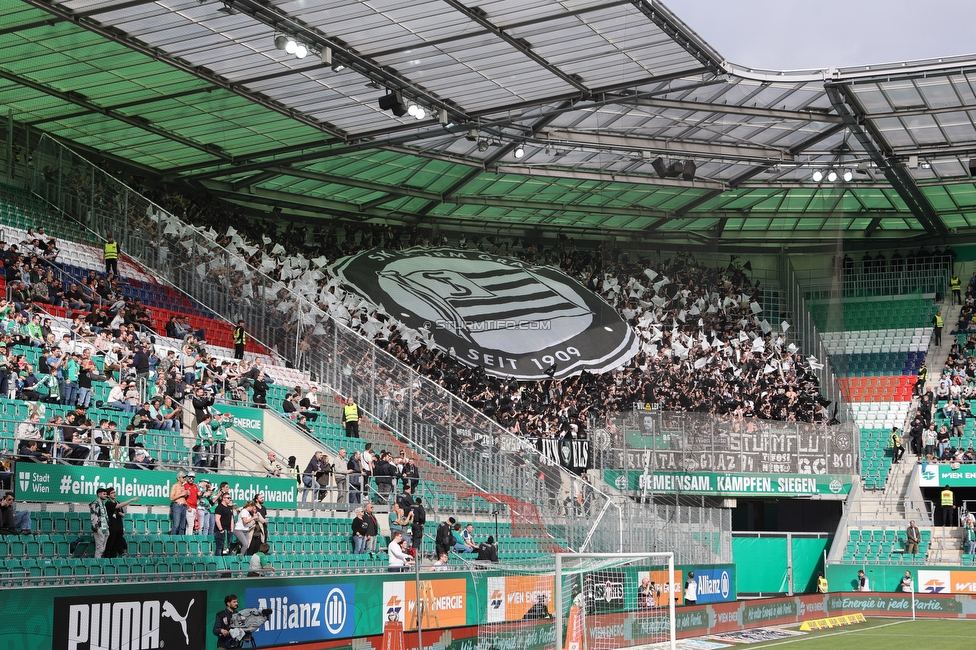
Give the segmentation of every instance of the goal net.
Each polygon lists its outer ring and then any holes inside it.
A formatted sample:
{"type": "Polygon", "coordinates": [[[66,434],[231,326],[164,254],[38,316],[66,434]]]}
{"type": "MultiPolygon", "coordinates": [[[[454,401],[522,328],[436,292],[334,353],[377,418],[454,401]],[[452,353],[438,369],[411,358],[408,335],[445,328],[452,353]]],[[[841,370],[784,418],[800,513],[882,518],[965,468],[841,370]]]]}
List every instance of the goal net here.
{"type": "Polygon", "coordinates": [[[541,565],[537,559],[531,566],[494,565],[486,571],[473,571],[476,592],[482,602],[479,630],[478,650],[613,650],[653,645],[657,648],[675,650],[675,613],[672,587],[680,582],[680,576],[674,573],[673,553],[621,554],[575,554],[559,553],[541,565]]]}

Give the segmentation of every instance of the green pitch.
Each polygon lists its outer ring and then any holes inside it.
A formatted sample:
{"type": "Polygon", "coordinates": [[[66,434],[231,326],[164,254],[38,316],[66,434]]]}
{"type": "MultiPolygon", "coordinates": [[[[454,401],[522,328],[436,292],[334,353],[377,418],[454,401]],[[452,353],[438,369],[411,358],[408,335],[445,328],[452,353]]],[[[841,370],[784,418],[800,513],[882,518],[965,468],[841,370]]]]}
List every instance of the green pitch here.
{"type": "Polygon", "coordinates": [[[915,648],[936,647],[940,650],[972,650],[976,645],[976,621],[962,620],[933,620],[887,619],[877,618],[849,627],[809,632],[805,635],[782,640],[751,644],[736,644],[728,650],[737,650],[741,648],[777,648],[781,650],[889,650],[893,648],[915,648]]]}

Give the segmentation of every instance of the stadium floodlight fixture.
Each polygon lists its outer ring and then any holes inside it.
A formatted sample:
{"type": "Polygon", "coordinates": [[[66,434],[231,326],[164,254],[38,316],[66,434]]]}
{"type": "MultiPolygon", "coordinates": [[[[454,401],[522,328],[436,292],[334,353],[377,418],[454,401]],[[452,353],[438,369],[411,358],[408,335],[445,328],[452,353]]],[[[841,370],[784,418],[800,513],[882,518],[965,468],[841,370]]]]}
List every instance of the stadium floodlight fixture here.
{"type": "Polygon", "coordinates": [[[297,41],[296,46],[295,54],[296,58],[301,59],[305,58],[308,54],[308,50],[307,46],[303,43],[297,41]]]}
{"type": "Polygon", "coordinates": [[[838,177],[837,172],[832,169],[828,171],[827,176],[827,180],[832,183],[836,181],[838,177]]]}
{"type": "Polygon", "coordinates": [[[296,53],[298,45],[297,41],[293,38],[288,37],[284,49],[286,53],[294,55],[296,53]]]}
{"type": "Polygon", "coordinates": [[[282,35],[277,35],[274,40],[275,47],[280,50],[285,50],[289,40],[288,36],[282,35]]]}
{"type": "Polygon", "coordinates": [[[419,120],[425,119],[426,115],[426,111],[423,107],[416,104],[410,104],[408,108],[408,114],[414,117],[419,120]]]}
{"type": "Polygon", "coordinates": [[[480,138],[477,145],[478,151],[483,152],[487,151],[489,147],[489,141],[485,138],[480,138]]]}
{"type": "Polygon", "coordinates": [[[518,143],[515,148],[513,154],[516,159],[521,159],[525,154],[524,150],[524,146],[522,143],[518,143]]]}
{"type": "Polygon", "coordinates": [[[823,172],[820,170],[815,170],[812,175],[812,177],[813,181],[818,183],[822,181],[824,176],[823,172]]]}
{"type": "Polygon", "coordinates": [[[850,182],[853,180],[854,174],[852,170],[848,168],[844,170],[843,176],[843,180],[846,182],[850,182]]]}

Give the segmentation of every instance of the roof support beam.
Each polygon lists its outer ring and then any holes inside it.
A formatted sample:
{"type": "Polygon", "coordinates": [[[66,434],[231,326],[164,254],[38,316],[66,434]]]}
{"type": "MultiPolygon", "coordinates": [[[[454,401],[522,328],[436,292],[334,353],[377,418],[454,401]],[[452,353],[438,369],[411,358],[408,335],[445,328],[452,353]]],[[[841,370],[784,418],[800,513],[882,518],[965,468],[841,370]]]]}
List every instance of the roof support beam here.
{"type": "Polygon", "coordinates": [[[477,11],[469,8],[456,0],[442,0],[447,5],[475,22],[549,72],[564,82],[574,87],[584,94],[589,94],[590,90],[584,85],[578,76],[567,74],[539,55],[532,51],[531,46],[512,36],[504,29],[499,27],[488,20],[484,11],[477,11]]]}
{"type": "Polygon", "coordinates": [[[911,211],[930,235],[948,236],[948,230],[925,196],[916,184],[904,165],[893,156],[891,149],[881,133],[867,117],[856,96],[847,84],[827,82],[824,87],[835,111],[843,117],[849,129],[911,211]]]}
{"type": "Polygon", "coordinates": [[[491,168],[491,171],[504,174],[563,179],[588,180],[609,183],[624,183],[643,186],[654,186],[671,187],[689,190],[709,189],[720,193],[728,187],[720,182],[699,180],[687,181],[670,178],[661,179],[656,176],[646,175],[635,175],[607,172],[592,172],[555,167],[533,167],[514,165],[499,165],[491,168]]]}
{"type": "Polygon", "coordinates": [[[47,86],[8,72],[0,70],[0,79],[4,79],[57,98],[65,102],[82,107],[89,113],[97,113],[131,126],[200,151],[221,160],[230,161],[231,157],[211,144],[197,142],[154,126],[147,120],[139,119],[100,107],[78,93],[70,92],[62,92],[47,86]]]}
{"type": "Polygon", "coordinates": [[[242,188],[249,188],[271,179],[275,178],[281,175],[280,171],[275,170],[273,171],[265,171],[232,182],[231,185],[235,190],[242,188]]]}
{"type": "Polygon", "coordinates": [[[844,120],[839,116],[820,111],[802,110],[795,111],[728,104],[718,104],[703,102],[664,99],[641,96],[628,97],[622,94],[616,103],[624,105],[629,104],[638,106],[695,112],[711,112],[730,115],[753,117],[760,117],[773,119],[842,124],[844,120]]]}
{"type": "MultiPolygon", "coordinates": [[[[504,30],[512,31],[541,24],[555,20],[573,16],[579,16],[601,11],[622,5],[631,4],[631,0],[616,0],[605,3],[597,3],[591,6],[567,11],[556,15],[537,17],[522,21],[506,24],[504,30]]],[[[477,38],[500,29],[492,24],[491,28],[480,30],[464,30],[457,34],[437,39],[425,41],[425,46],[435,48],[462,40],[477,38]]],[[[414,47],[410,45],[372,52],[371,56],[377,60],[412,51],[414,47]]]]}
{"type": "Polygon", "coordinates": [[[548,138],[539,142],[543,144],[549,143],[555,145],[580,145],[589,147],[649,152],[666,156],[681,156],[723,159],[737,161],[753,161],[765,163],[769,165],[793,161],[794,156],[787,151],[775,148],[717,144],[625,136],[610,135],[599,132],[584,132],[565,130],[553,130],[548,133],[548,138]]]}
{"type": "Polygon", "coordinates": [[[14,33],[18,33],[22,34],[28,31],[39,28],[53,26],[62,20],[56,17],[52,17],[44,20],[27,23],[17,24],[4,29],[0,29],[0,36],[14,33]]]}
{"type": "MultiPolygon", "coordinates": [[[[106,111],[117,111],[152,104],[158,102],[184,98],[193,95],[212,92],[215,88],[209,85],[203,87],[129,102],[103,107],[106,111]]],[[[46,123],[86,116],[92,113],[86,110],[29,121],[24,122],[24,124],[33,127],[46,123]]]]}
{"type": "Polygon", "coordinates": [[[721,55],[704,41],[679,19],[668,11],[662,4],[648,0],[631,0],[635,7],[639,10],[679,45],[703,64],[716,71],[726,71],[727,65],[721,55]]]}
{"type": "MultiPolygon", "coordinates": [[[[212,191],[228,199],[271,204],[287,204],[306,209],[317,207],[328,210],[357,215],[363,218],[386,218],[390,212],[368,208],[363,204],[357,204],[315,197],[297,195],[278,191],[259,188],[236,189],[231,183],[209,180],[203,184],[212,191]]],[[[570,215],[597,215],[611,217],[625,216],[646,218],[660,216],[662,211],[639,208],[561,204],[553,204],[542,201],[532,201],[490,196],[462,196],[444,202],[452,205],[498,207],[570,215]]],[[[420,218],[424,215],[398,213],[404,216],[420,218]]]]}

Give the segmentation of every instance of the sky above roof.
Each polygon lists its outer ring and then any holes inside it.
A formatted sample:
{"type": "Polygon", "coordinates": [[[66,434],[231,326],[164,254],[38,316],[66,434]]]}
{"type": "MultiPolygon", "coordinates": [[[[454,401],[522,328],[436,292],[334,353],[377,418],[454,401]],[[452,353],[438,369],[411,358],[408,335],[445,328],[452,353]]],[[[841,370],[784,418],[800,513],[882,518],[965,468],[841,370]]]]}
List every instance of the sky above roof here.
{"type": "Polygon", "coordinates": [[[898,62],[961,55],[976,54],[976,39],[973,35],[976,22],[976,3],[971,0],[940,0],[926,4],[913,0],[821,0],[814,2],[790,0],[665,0],[665,4],[684,22],[730,62],[748,67],[782,70],[840,67],[898,62]]]}

